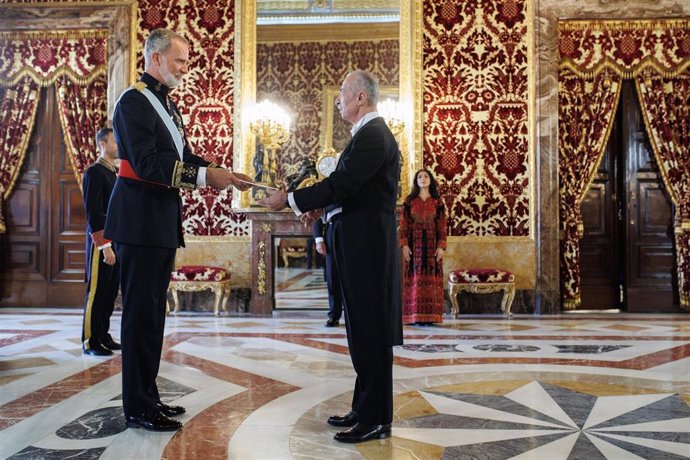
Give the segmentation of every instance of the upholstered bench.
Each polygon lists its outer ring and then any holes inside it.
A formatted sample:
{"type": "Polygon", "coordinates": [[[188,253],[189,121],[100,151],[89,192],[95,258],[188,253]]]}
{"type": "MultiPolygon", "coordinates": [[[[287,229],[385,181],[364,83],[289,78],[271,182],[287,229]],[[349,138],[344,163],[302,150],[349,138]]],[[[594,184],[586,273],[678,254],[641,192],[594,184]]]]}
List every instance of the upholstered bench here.
{"type": "Polygon", "coordinates": [[[212,266],[197,266],[189,265],[179,267],[171,273],[171,280],[168,290],[171,291],[174,303],[174,312],[177,313],[180,307],[178,296],[178,291],[190,292],[211,289],[215,294],[214,315],[219,316],[221,304],[224,311],[227,311],[227,302],[230,292],[230,279],[231,275],[230,271],[224,268],[212,266]]]}
{"type": "Polygon", "coordinates": [[[455,270],[449,273],[449,294],[452,304],[454,317],[458,318],[459,308],[458,294],[462,291],[482,294],[503,291],[503,295],[501,309],[506,317],[511,318],[512,316],[511,308],[515,293],[514,280],[514,275],[507,271],[498,269],[486,268],[470,268],[455,270]]]}

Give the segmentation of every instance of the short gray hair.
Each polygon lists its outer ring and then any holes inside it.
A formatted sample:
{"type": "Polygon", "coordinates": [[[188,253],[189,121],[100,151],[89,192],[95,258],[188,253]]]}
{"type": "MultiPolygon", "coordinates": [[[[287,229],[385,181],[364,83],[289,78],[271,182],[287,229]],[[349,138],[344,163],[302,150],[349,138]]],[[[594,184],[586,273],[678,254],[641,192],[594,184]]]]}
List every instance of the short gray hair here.
{"type": "Polygon", "coordinates": [[[379,98],[379,87],[377,78],[370,72],[362,70],[356,70],[350,73],[355,76],[355,84],[357,89],[365,92],[371,105],[376,106],[379,98]]]}
{"type": "Polygon", "coordinates": [[[165,53],[171,46],[173,39],[177,39],[188,45],[188,41],[182,36],[175,32],[168,29],[163,29],[161,28],[153,30],[147,38],[144,45],[144,52],[145,66],[147,69],[151,62],[153,53],[165,53]]]}

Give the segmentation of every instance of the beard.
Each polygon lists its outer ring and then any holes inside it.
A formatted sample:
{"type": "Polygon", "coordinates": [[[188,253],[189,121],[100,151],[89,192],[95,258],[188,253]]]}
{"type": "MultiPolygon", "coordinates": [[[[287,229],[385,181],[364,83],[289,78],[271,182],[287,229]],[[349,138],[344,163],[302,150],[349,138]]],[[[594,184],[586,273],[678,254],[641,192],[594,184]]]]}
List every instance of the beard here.
{"type": "Polygon", "coordinates": [[[160,74],[163,79],[163,83],[170,88],[174,88],[182,84],[182,77],[177,77],[170,72],[167,65],[167,61],[168,60],[164,59],[160,68],[160,74]]]}

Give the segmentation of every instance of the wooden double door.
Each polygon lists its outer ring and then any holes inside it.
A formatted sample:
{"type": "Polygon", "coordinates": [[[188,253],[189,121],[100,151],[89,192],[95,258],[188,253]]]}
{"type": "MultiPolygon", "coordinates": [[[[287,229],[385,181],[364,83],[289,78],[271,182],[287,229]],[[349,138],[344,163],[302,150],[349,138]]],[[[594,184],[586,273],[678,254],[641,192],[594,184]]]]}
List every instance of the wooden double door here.
{"type": "Polygon", "coordinates": [[[41,89],[36,120],[24,160],[14,188],[5,205],[7,232],[0,236],[0,306],[79,306],[83,304],[85,289],[84,277],[85,261],[85,214],[81,192],[66,150],[60,125],[54,87],[41,89]]]}
{"type": "Polygon", "coordinates": [[[670,312],[679,310],[676,291],[677,279],[673,233],[673,205],[665,189],[646,132],[634,82],[628,79],[623,84],[620,101],[604,157],[582,204],[584,236],[581,242],[581,283],[582,309],[619,309],[631,312],[670,312]]]}

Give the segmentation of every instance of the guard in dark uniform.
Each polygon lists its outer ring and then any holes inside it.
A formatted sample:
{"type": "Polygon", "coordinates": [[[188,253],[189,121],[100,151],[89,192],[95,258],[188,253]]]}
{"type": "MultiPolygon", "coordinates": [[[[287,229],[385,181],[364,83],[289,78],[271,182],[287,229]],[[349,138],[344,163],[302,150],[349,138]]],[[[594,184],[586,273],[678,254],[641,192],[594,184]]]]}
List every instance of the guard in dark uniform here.
{"type": "Polygon", "coordinates": [[[112,129],[103,127],[96,135],[96,141],[100,154],[96,161],[85,170],[83,178],[83,198],[87,223],[86,251],[87,259],[85,278],[87,284],[84,305],[84,315],[82,333],[83,352],[90,355],[101,356],[112,355],[112,350],[118,350],[122,348],[109,333],[110,321],[118,291],[120,280],[119,265],[110,241],[103,237],[107,207],[116,178],[116,169],[114,162],[117,158],[117,147],[114,141],[112,129]]]}
{"type": "Polygon", "coordinates": [[[124,92],[116,105],[113,118],[114,133],[121,161],[119,173],[110,202],[104,236],[114,241],[121,266],[121,282],[123,306],[121,342],[122,352],[123,405],[127,426],[155,431],[174,431],[181,427],[181,423],[170,418],[186,412],[181,406],[170,406],[161,402],[156,383],[163,342],[167,290],[177,248],[184,245],[182,226],[182,205],[179,193],[180,188],[192,189],[208,185],[221,190],[231,185],[241,190],[249,188],[242,180],[251,181],[251,177],[217,167],[192,153],[187,142],[181,115],[168,95],[169,89],[179,85],[187,71],[189,44],[183,37],[169,30],[158,29],[151,32],[144,45],[145,71],[140,81],[124,92]]]}
{"type": "Polygon", "coordinates": [[[323,217],[316,220],[313,225],[312,231],[316,245],[317,252],[325,257],[324,270],[328,293],[329,306],[328,319],[323,326],[327,327],[338,327],[342,312],[342,294],[340,282],[337,276],[337,269],[334,251],[333,219],[338,213],[342,211],[342,207],[336,205],[332,205],[324,209],[324,213],[323,217]]]}

